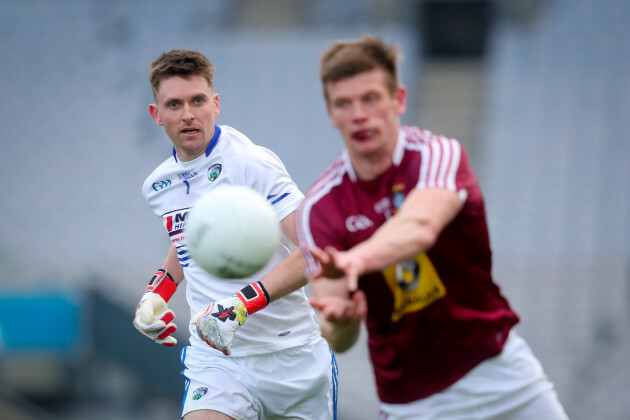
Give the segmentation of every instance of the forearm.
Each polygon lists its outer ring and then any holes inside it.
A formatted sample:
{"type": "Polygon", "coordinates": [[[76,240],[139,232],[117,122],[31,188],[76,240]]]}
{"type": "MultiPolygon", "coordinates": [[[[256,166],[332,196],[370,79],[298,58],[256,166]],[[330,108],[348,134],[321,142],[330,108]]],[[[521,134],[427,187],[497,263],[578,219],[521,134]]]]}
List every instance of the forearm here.
{"type": "Polygon", "coordinates": [[[171,245],[163,262],[161,268],[165,269],[170,275],[175,283],[178,284],[184,279],[183,269],[179,261],[176,247],[173,245],[171,245]]]}
{"type": "Polygon", "coordinates": [[[398,263],[428,250],[434,245],[443,229],[454,219],[461,209],[464,203],[456,192],[441,188],[431,188],[427,189],[415,189],[410,192],[398,212],[384,224],[367,240],[351,249],[349,253],[362,260],[366,272],[378,270],[398,263]]]}
{"type": "Polygon", "coordinates": [[[437,233],[431,226],[419,220],[408,218],[392,219],[375,232],[371,238],[353,247],[348,253],[354,257],[362,260],[365,272],[375,271],[398,263],[426,251],[434,244],[437,233]]]}
{"type": "Polygon", "coordinates": [[[300,250],[296,249],[285,259],[279,264],[269,273],[260,280],[269,295],[271,301],[281,298],[306,285],[307,281],[304,274],[305,268],[302,256],[300,250]]]}

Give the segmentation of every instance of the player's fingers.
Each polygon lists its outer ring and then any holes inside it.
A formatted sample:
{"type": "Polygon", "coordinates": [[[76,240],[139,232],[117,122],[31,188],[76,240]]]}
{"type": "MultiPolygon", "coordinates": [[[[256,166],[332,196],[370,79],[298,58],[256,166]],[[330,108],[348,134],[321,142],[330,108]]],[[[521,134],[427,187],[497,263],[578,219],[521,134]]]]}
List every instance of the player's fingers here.
{"type": "Polygon", "coordinates": [[[355,267],[351,266],[347,268],[346,275],[346,280],[348,289],[350,293],[357,291],[358,287],[358,273],[355,267]]]}
{"type": "Polygon", "coordinates": [[[164,339],[156,340],[157,343],[162,345],[165,346],[173,346],[177,344],[177,339],[171,336],[167,336],[169,337],[165,337],[164,339]]]}
{"type": "Polygon", "coordinates": [[[177,328],[176,324],[171,323],[166,326],[166,328],[156,337],[161,340],[169,336],[174,333],[177,329],[177,328]]]}
{"type": "Polygon", "coordinates": [[[171,310],[167,310],[158,316],[158,318],[166,324],[168,324],[174,320],[175,316],[174,312],[171,310]]]}
{"type": "Polygon", "coordinates": [[[339,253],[339,252],[335,247],[331,246],[327,246],[324,248],[324,252],[327,257],[329,263],[336,263],[336,257],[339,253]]]}
{"type": "Polygon", "coordinates": [[[324,309],[325,305],[323,301],[320,299],[316,298],[312,298],[308,300],[310,301],[309,302],[312,307],[318,310],[320,310],[324,309]]]}
{"type": "Polygon", "coordinates": [[[193,316],[190,321],[190,324],[196,324],[200,316],[204,313],[205,309],[206,308],[199,310],[198,310],[193,316]]]}
{"type": "Polygon", "coordinates": [[[323,277],[323,270],[321,266],[320,266],[314,270],[314,271],[310,273],[308,277],[308,281],[316,281],[322,277],[323,277]]]}
{"type": "Polygon", "coordinates": [[[140,323],[142,329],[145,333],[154,335],[159,334],[165,330],[166,329],[166,325],[163,321],[159,320],[156,320],[156,321],[148,325],[142,325],[142,323],[140,323]]]}
{"type": "Polygon", "coordinates": [[[321,264],[327,264],[330,262],[330,258],[328,254],[317,247],[312,247],[308,249],[310,250],[309,251],[313,256],[321,264]]]}

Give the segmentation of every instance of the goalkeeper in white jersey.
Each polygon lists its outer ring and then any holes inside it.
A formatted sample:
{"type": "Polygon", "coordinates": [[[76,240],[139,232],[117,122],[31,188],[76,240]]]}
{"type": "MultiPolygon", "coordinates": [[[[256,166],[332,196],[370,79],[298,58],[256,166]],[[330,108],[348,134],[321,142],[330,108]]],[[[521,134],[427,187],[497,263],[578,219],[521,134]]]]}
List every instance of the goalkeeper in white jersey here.
{"type": "Polygon", "coordinates": [[[144,182],[142,192],[154,213],[160,217],[172,243],[163,262],[151,280],[137,307],[134,324],[140,332],[163,346],[176,345],[174,315],[167,302],[185,277],[186,295],[191,312],[190,345],[183,349],[181,358],[184,365],[185,391],[182,416],[184,420],[289,418],[315,420],[336,418],[336,364],[328,345],[321,336],[316,316],[302,288],[306,283],[301,255],[295,250],[294,212],[303,197],[278,157],[269,150],[254,144],[244,135],[231,127],[215,125],[220,108],[219,97],[213,87],[214,66],[203,54],[192,50],[173,50],[163,54],[151,63],[150,80],[156,102],[148,107],[152,117],[165,131],[173,145],[172,155],[156,168],[144,182]],[[272,261],[260,272],[251,278],[230,280],[213,277],[196,264],[189,256],[183,231],[187,213],[204,194],[222,184],[243,185],[252,188],[268,199],[275,210],[283,235],[272,261]],[[219,316],[226,311],[237,311],[233,316],[219,316]]]}

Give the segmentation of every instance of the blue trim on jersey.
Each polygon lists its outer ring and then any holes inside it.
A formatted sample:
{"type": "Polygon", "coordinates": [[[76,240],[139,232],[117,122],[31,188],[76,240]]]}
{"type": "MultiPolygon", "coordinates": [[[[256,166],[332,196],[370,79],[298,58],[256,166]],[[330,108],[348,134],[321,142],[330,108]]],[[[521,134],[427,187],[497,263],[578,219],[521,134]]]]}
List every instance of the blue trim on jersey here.
{"type": "MultiPolygon", "coordinates": [[[[217,144],[221,133],[221,128],[217,125],[215,125],[215,130],[212,138],[209,144],[206,149],[206,157],[208,157],[213,150],[217,144]]],[[[173,147],[172,152],[174,158],[177,163],[179,159],[177,159],[175,147],[173,147]]]]}
{"type": "Polygon", "coordinates": [[[184,370],[182,370],[180,374],[185,378],[185,387],[184,385],[185,390],[182,402],[182,414],[183,412],[186,399],[186,398],[188,394],[190,383],[190,379],[186,377],[185,372],[187,368],[185,364],[186,352],[188,346],[186,346],[182,348],[180,355],[180,359],[181,361],[184,366],[184,370]]]}
{"type": "Polygon", "coordinates": [[[208,157],[216,146],[221,133],[221,128],[217,125],[215,125],[215,129],[213,137],[210,142],[206,150],[206,157],[208,157]]]}
{"type": "MultiPolygon", "coordinates": [[[[271,202],[272,205],[274,205],[292,193],[285,193],[283,194],[271,202]]],[[[267,196],[268,201],[269,200],[272,199],[278,195],[276,194],[272,195],[267,196]]]]}
{"type": "Polygon", "coordinates": [[[337,412],[338,390],[338,367],[336,359],[333,350],[329,348],[331,356],[331,372],[332,376],[333,394],[333,420],[337,420],[337,412]]]}

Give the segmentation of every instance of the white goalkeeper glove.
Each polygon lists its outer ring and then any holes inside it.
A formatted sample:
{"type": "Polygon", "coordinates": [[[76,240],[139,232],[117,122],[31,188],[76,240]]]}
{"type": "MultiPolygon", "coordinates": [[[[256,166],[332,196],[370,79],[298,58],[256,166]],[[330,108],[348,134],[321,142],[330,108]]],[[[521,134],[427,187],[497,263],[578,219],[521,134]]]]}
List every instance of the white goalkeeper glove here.
{"type": "Polygon", "coordinates": [[[177,327],[172,321],[175,317],[174,312],[168,308],[167,302],[177,290],[177,285],[165,269],[159,269],[154,275],[148,285],[145,292],[137,306],[133,323],[135,327],[139,332],[158,343],[167,346],[174,346],[178,341],[170,335],[176,331],[177,327]]]}
{"type": "Polygon", "coordinates": [[[196,330],[199,337],[211,347],[228,356],[231,354],[231,343],[235,333],[245,322],[248,316],[266,307],[270,301],[268,295],[261,282],[255,282],[245,287],[232,296],[213,303],[196,312],[190,323],[196,325],[196,330]]]}

